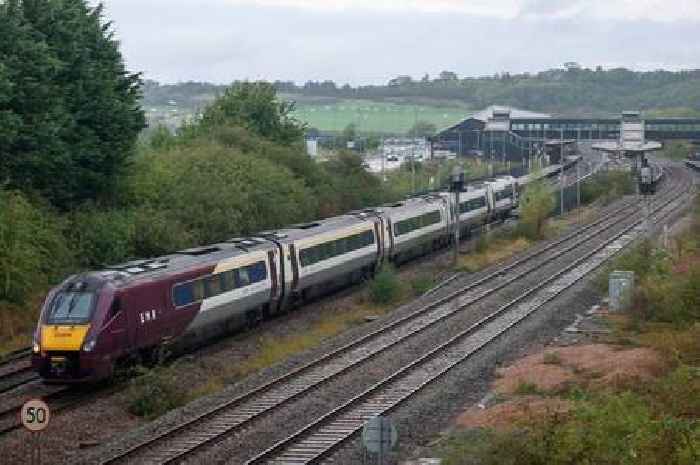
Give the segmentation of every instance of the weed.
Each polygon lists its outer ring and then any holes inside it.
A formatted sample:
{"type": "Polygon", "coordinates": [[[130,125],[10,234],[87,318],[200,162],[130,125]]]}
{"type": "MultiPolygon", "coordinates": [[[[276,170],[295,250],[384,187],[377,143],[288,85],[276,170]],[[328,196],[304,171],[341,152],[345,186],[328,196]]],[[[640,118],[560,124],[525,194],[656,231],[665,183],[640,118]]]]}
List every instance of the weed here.
{"type": "Polygon", "coordinates": [[[395,269],[390,265],[384,265],[380,271],[375,276],[369,285],[369,291],[372,302],[379,304],[388,304],[394,302],[399,298],[401,291],[401,286],[395,269]]]}
{"type": "Polygon", "coordinates": [[[543,357],[543,364],[557,365],[561,365],[562,361],[560,356],[558,352],[546,352],[543,357]]]}
{"type": "Polygon", "coordinates": [[[515,389],[514,393],[518,395],[536,395],[541,393],[538,387],[535,383],[529,382],[521,381],[515,389]]]}
{"type": "Polygon", "coordinates": [[[412,279],[410,283],[412,291],[414,296],[419,296],[423,294],[432,288],[435,284],[435,279],[430,275],[426,274],[422,274],[412,279]]]}
{"type": "Polygon", "coordinates": [[[156,418],[173,409],[184,405],[188,399],[187,390],[183,389],[178,364],[167,366],[159,366],[149,369],[141,367],[137,367],[137,376],[131,380],[127,393],[128,411],[133,414],[150,420],[156,418]]]}
{"type": "Polygon", "coordinates": [[[486,248],[480,251],[478,247],[475,253],[460,257],[459,265],[457,271],[476,272],[529,248],[531,244],[528,240],[522,238],[512,239],[504,239],[500,238],[491,240],[487,243],[486,248]]]}

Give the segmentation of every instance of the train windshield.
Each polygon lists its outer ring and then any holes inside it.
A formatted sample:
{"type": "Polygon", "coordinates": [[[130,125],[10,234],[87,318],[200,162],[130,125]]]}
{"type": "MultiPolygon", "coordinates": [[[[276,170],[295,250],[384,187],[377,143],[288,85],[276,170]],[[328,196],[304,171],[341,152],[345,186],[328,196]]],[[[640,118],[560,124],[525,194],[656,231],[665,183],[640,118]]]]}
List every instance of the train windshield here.
{"type": "Polygon", "coordinates": [[[91,292],[61,292],[56,295],[51,304],[47,317],[47,324],[81,324],[86,323],[90,320],[94,305],[95,298],[95,294],[91,292]]]}

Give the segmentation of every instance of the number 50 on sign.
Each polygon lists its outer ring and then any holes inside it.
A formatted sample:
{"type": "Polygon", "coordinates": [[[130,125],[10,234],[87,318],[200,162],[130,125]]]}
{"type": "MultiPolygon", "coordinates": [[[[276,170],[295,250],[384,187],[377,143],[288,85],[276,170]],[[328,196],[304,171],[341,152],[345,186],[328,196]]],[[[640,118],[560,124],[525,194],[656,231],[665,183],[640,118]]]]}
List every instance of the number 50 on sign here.
{"type": "Polygon", "coordinates": [[[48,405],[44,402],[38,399],[34,399],[27,402],[22,406],[20,414],[23,426],[30,431],[35,432],[41,431],[48,426],[50,418],[50,411],[48,405]]]}

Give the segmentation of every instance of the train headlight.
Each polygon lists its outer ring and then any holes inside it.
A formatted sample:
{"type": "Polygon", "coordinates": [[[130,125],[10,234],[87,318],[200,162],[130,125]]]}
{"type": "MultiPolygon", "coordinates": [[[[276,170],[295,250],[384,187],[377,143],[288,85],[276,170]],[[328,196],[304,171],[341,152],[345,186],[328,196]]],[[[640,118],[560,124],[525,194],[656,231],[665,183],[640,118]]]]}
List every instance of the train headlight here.
{"type": "Polygon", "coordinates": [[[39,342],[35,341],[33,343],[33,347],[32,349],[35,354],[40,352],[41,350],[41,348],[39,342]]]}
{"type": "Polygon", "coordinates": [[[94,348],[96,344],[96,339],[91,339],[87,341],[86,341],[83,346],[83,351],[87,352],[91,352],[94,348]]]}

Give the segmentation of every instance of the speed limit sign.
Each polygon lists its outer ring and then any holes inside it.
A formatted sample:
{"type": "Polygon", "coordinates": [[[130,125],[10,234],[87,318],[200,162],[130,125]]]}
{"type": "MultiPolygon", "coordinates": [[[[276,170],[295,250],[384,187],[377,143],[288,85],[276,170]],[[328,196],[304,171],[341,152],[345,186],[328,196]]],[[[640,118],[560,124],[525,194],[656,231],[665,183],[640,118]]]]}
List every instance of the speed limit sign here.
{"type": "Polygon", "coordinates": [[[37,399],[27,401],[23,406],[20,413],[23,426],[30,431],[35,432],[41,431],[48,426],[50,418],[50,411],[48,405],[41,400],[37,399]]]}

